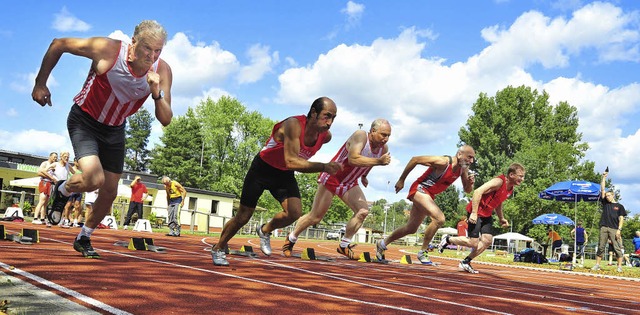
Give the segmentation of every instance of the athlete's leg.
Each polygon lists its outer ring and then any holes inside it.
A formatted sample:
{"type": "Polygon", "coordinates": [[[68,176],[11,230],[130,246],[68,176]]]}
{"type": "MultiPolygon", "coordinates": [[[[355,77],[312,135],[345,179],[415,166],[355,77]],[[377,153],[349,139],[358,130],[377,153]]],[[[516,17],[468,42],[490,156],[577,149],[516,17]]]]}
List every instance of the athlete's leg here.
{"type": "Polygon", "coordinates": [[[444,225],[445,221],[445,217],[443,213],[437,205],[430,195],[418,192],[414,196],[413,200],[414,204],[416,204],[421,207],[423,212],[427,214],[431,219],[431,221],[425,230],[423,242],[421,250],[427,250],[429,245],[432,240],[438,229],[444,225]]]}
{"type": "Polygon", "coordinates": [[[320,222],[327,212],[331,204],[334,195],[331,191],[327,190],[324,185],[318,184],[318,188],[315,195],[313,203],[312,208],[309,213],[306,214],[301,217],[298,220],[293,230],[290,235],[295,239],[306,229],[310,226],[314,225],[320,222]]]}
{"type": "Polygon", "coordinates": [[[354,211],[352,218],[348,221],[346,226],[345,231],[344,239],[351,240],[363,224],[364,221],[369,213],[369,211],[366,199],[360,187],[357,185],[347,191],[341,198],[346,205],[354,211]]]}
{"type": "Polygon", "coordinates": [[[411,234],[416,233],[418,229],[427,215],[426,211],[424,207],[420,207],[415,201],[410,211],[409,217],[405,225],[399,227],[395,230],[384,240],[384,244],[387,245],[407,235],[411,234]]]}
{"type": "Polygon", "coordinates": [[[301,199],[297,197],[289,197],[284,200],[281,204],[283,211],[278,213],[267,223],[262,227],[262,232],[266,234],[270,233],[276,229],[285,227],[296,221],[301,215],[302,210],[301,199]]]}
{"type": "MultiPolygon", "coordinates": [[[[111,212],[112,205],[117,193],[117,189],[121,174],[104,171],[103,172],[102,176],[93,176],[93,178],[99,177],[103,179],[102,184],[99,188],[98,196],[91,210],[86,213],[86,219],[85,226],[92,229],[96,228],[99,223],[111,212]]],[[[73,187],[88,187],[91,192],[99,187],[94,188],[95,182],[87,184],[77,180],[76,182],[69,184],[73,187]]],[[[83,164],[83,175],[86,172],[83,164]]],[[[91,174],[87,174],[88,178],[92,178],[91,174]]]]}

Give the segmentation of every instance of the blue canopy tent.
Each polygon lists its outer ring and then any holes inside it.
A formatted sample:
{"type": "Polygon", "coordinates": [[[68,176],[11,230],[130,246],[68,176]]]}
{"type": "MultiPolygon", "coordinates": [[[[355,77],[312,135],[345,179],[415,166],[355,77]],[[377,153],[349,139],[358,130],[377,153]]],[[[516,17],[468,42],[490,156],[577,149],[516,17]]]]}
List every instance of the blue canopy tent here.
{"type": "MultiPolygon", "coordinates": [[[[567,202],[574,202],[574,220],[577,221],[577,202],[582,201],[591,202],[598,201],[600,196],[600,185],[592,182],[575,180],[577,181],[565,181],[554,184],[539,194],[539,197],[546,200],[553,200],[567,202]]],[[[576,260],[576,242],[574,238],[573,264],[575,264],[576,260]]]]}

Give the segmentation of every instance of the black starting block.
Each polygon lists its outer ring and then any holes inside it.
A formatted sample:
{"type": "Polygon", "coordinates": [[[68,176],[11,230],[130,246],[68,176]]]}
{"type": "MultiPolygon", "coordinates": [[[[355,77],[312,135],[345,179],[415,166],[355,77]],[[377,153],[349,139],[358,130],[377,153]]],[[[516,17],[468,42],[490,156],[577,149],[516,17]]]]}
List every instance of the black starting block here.
{"type": "MultiPolygon", "coordinates": [[[[232,255],[236,255],[240,256],[257,258],[258,254],[254,252],[252,246],[247,245],[243,245],[240,249],[241,250],[235,250],[231,249],[227,246],[224,248],[225,254],[232,255]]],[[[217,245],[213,243],[212,248],[216,246],[217,245]]]]}
{"type": "Polygon", "coordinates": [[[7,234],[4,225],[0,225],[0,239],[5,240],[13,241],[25,245],[31,245],[35,242],[39,242],[39,234],[38,230],[30,229],[23,229],[21,234],[7,234]]]}
{"type": "Polygon", "coordinates": [[[166,252],[166,248],[157,246],[155,246],[152,238],[146,238],[132,237],[129,242],[125,241],[118,241],[113,245],[119,246],[126,247],[131,250],[140,250],[164,253],[166,252]]]}
{"type": "Polygon", "coordinates": [[[372,258],[369,252],[362,252],[358,261],[361,262],[380,263],[384,264],[388,264],[389,262],[387,259],[379,260],[375,257],[372,258]]]}
{"type": "Polygon", "coordinates": [[[301,258],[303,260],[311,260],[328,261],[332,262],[336,259],[333,257],[316,255],[314,249],[312,248],[307,248],[303,250],[301,254],[294,254],[292,253],[291,257],[301,258]]]}

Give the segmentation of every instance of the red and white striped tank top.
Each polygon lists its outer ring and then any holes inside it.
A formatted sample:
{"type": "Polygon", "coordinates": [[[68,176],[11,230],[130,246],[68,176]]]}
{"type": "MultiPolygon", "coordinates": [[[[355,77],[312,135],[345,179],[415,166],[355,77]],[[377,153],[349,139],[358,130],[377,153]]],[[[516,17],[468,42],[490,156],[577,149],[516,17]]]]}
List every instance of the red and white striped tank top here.
{"type": "MultiPolygon", "coordinates": [[[[347,142],[345,142],[331,161],[340,163],[343,168],[334,175],[331,175],[325,172],[320,173],[318,182],[322,184],[327,184],[337,186],[349,186],[352,184],[357,183],[357,179],[367,174],[371,170],[372,166],[362,167],[351,166],[348,161],[349,152],[346,147],[347,142]]],[[[363,157],[378,158],[383,154],[383,147],[380,147],[377,152],[373,152],[370,145],[368,134],[367,135],[367,141],[360,153],[363,157]]]]}
{"type": "MultiPolygon", "coordinates": [[[[99,75],[92,69],[90,71],[81,91],[74,98],[74,103],[80,106],[82,110],[86,112],[99,122],[106,125],[113,126],[117,126],[122,125],[127,117],[137,112],[150,94],[150,90],[147,80],[147,75],[139,76],[135,76],[127,61],[128,57],[128,44],[121,42],[121,47],[117,58],[115,62],[109,70],[103,74],[99,75]]],[[[160,58],[152,66],[153,71],[157,71],[160,58]]]]}

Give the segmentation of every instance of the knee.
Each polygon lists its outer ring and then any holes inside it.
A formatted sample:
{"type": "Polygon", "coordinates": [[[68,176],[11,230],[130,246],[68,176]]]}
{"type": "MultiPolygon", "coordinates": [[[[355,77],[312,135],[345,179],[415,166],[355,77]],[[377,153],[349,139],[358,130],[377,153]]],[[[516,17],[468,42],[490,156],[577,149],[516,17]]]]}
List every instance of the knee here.
{"type": "Polygon", "coordinates": [[[365,208],[359,209],[355,216],[361,222],[363,222],[368,215],[369,214],[369,210],[365,208]]]}
{"type": "Polygon", "coordinates": [[[432,217],[432,222],[439,228],[443,227],[445,224],[445,217],[443,216],[437,216],[433,218],[432,217]]]}
{"type": "MultiPolygon", "coordinates": [[[[105,182],[105,178],[104,173],[100,172],[96,172],[94,173],[82,173],[82,179],[86,187],[87,192],[88,191],[93,191],[102,187],[105,182]]],[[[104,193],[100,190],[100,194],[104,193]]]]}

